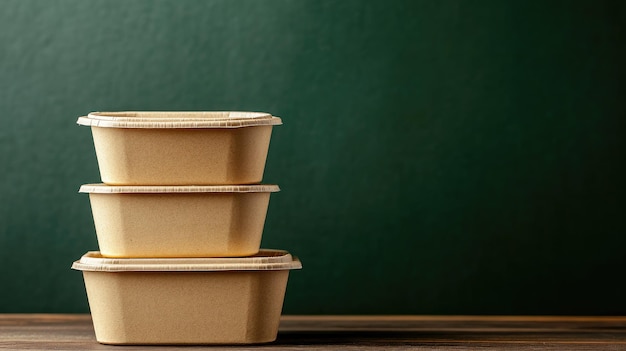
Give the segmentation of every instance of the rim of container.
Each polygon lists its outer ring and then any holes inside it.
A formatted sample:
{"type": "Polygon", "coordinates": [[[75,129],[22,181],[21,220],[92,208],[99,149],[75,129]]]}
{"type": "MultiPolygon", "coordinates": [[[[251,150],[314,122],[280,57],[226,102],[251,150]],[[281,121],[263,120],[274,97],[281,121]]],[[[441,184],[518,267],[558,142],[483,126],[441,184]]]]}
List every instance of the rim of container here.
{"type": "Polygon", "coordinates": [[[258,126],[270,126],[283,124],[281,118],[266,113],[252,112],[202,112],[196,111],[188,112],[166,111],[152,112],[139,112],[118,112],[127,116],[115,116],[114,113],[104,112],[102,116],[95,112],[78,118],[77,124],[91,127],[141,129],[178,129],[201,128],[234,128],[258,126]],[[132,117],[131,114],[141,114],[145,113],[154,116],[161,114],[165,115],[177,113],[189,115],[189,117],[132,117]],[[206,115],[211,113],[220,115],[215,117],[202,117],[202,114],[206,115]],[[197,117],[190,116],[197,113],[197,117]],[[228,117],[223,115],[228,113],[228,117]],[[233,114],[232,118],[229,114],[233,114]]]}
{"type": "Polygon", "coordinates": [[[247,193],[270,192],[277,192],[281,190],[278,185],[270,184],[240,185],[206,185],[198,186],[194,185],[186,186],[131,186],[109,185],[102,183],[96,183],[92,184],[85,184],[80,187],[79,193],[121,194],[124,193],[247,193]]]}
{"type": "Polygon", "coordinates": [[[273,117],[271,114],[263,112],[235,111],[96,111],[88,114],[87,118],[115,121],[155,121],[165,120],[182,121],[189,120],[193,121],[200,120],[227,120],[250,119],[267,119],[273,117]]]}
{"type": "Polygon", "coordinates": [[[76,270],[85,271],[118,272],[141,271],[147,272],[190,271],[202,271],[206,272],[217,271],[258,271],[302,269],[301,261],[284,250],[262,249],[256,255],[248,257],[206,258],[111,258],[103,257],[99,251],[89,251],[78,260],[74,262],[71,268],[76,270]]]}

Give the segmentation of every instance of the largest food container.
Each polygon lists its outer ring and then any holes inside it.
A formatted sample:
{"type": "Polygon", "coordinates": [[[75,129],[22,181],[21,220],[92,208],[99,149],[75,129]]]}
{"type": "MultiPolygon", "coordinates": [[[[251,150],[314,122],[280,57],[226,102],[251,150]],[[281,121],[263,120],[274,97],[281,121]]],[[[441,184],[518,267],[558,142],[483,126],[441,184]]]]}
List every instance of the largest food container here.
{"type": "Polygon", "coordinates": [[[101,178],[104,183],[115,185],[179,185],[248,184],[259,183],[262,179],[273,125],[283,124],[281,119],[265,113],[241,112],[95,112],[78,119],[77,124],[91,127],[101,178]]]}
{"type": "Polygon", "coordinates": [[[302,268],[300,261],[284,251],[274,250],[261,250],[256,256],[244,258],[113,259],[104,258],[97,252],[89,252],[71,267],[83,273],[97,341],[107,344],[233,344],[270,342],[276,339],[289,270],[302,268]]]}

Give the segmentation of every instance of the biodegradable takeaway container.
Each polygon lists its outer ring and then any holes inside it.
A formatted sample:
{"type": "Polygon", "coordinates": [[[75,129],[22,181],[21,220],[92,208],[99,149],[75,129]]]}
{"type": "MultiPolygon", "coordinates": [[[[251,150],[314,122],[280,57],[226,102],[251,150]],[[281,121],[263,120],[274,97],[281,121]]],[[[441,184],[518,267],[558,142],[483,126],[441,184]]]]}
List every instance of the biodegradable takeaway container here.
{"type": "Polygon", "coordinates": [[[269,201],[270,193],[279,191],[278,185],[202,186],[110,186],[103,184],[87,184],[80,187],[80,192],[89,194],[99,247],[103,256],[110,257],[212,257],[247,256],[256,254],[259,249],[269,201]]]}
{"type": "Polygon", "coordinates": [[[302,268],[300,261],[284,251],[274,250],[261,250],[256,256],[244,258],[117,259],[105,259],[97,252],[89,252],[71,267],[83,273],[97,341],[107,344],[230,344],[271,342],[276,339],[289,270],[302,268]]]}
{"type": "Polygon", "coordinates": [[[265,113],[247,112],[95,112],[78,119],[77,124],[91,127],[102,181],[107,184],[118,185],[179,185],[252,184],[261,182],[263,174],[273,126],[282,124],[281,119],[265,113]]]}

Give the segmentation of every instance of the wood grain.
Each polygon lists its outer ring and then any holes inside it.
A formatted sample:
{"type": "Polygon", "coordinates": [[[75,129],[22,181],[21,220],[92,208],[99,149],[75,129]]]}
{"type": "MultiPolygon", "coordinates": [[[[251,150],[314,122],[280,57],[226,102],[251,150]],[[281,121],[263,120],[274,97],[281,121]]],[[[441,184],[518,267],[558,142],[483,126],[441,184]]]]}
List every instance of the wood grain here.
{"type": "Polygon", "coordinates": [[[0,350],[186,350],[249,350],[253,349],[276,350],[476,350],[487,348],[525,350],[626,350],[626,317],[495,316],[283,316],[277,342],[264,345],[224,346],[110,346],[96,343],[89,315],[19,314],[0,315],[0,350]]]}

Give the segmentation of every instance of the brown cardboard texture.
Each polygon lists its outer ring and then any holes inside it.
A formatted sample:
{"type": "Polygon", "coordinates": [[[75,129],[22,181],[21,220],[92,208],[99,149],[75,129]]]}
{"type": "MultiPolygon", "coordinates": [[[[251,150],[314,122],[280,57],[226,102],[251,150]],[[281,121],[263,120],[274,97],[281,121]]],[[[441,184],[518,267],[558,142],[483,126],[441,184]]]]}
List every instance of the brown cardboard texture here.
{"type": "Polygon", "coordinates": [[[289,270],[301,268],[300,261],[282,250],[262,250],[258,256],[247,258],[197,259],[146,259],[146,264],[139,259],[102,259],[97,252],[89,252],[71,267],[83,271],[84,278],[97,341],[106,344],[234,344],[271,342],[276,339],[289,270]]]}
{"type": "Polygon", "coordinates": [[[112,257],[218,257],[247,256],[256,254],[259,249],[271,192],[280,191],[277,185],[205,186],[109,186],[102,184],[87,184],[80,187],[80,192],[89,194],[99,247],[103,256],[112,257]]]}
{"type": "Polygon", "coordinates": [[[202,113],[182,112],[137,112],[133,113],[129,112],[114,116],[79,117],[77,124],[91,126],[101,178],[104,183],[114,185],[203,185],[226,184],[253,184],[261,182],[263,175],[273,126],[282,124],[281,119],[267,114],[241,113],[237,114],[225,112],[202,113]],[[206,114],[213,114],[211,118],[207,118],[206,114]]]}

